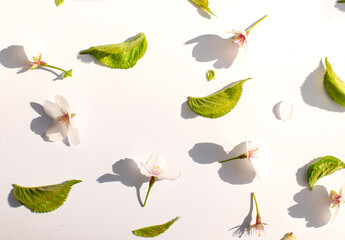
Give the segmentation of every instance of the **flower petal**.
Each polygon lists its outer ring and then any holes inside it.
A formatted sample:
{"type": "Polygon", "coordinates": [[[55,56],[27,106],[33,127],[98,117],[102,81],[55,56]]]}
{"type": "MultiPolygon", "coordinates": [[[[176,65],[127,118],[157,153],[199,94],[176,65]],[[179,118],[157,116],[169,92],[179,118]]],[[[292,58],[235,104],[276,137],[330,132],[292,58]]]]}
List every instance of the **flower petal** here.
{"type": "Polygon", "coordinates": [[[47,100],[44,103],[43,108],[45,113],[50,117],[54,119],[58,118],[59,116],[63,115],[63,111],[62,113],[60,106],[58,104],[51,102],[47,100]]]}
{"type": "Polygon", "coordinates": [[[181,176],[181,170],[175,167],[170,167],[158,178],[163,179],[170,180],[174,180],[181,176]]]}
{"type": "Polygon", "coordinates": [[[79,133],[77,128],[71,124],[70,123],[69,130],[67,136],[68,140],[70,144],[76,145],[80,144],[80,138],[79,133]]]}
{"type": "Polygon", "coordinates": [[[294,118],[295,108],[295,103],[293,100],[289,99],[290,100],[284,100],[278,103],[277,110],[277,118],[285,122],[292,122],[294,118]]]}
{"type": "Polygon", "coordinates": [[[49,140],[54,142],[57,141],[61,140],[67,136],[68,129],[60,124],[59,123],[59,122],[55,120],[53,121],[52,121],[47,131],[46,130],[46,135],[49,139],[49,140]]]}
{"type": "Polygon", "coordinates": [[[147,165],[143,162],[136,161],[136,163],[139,169],[141,174],[148,177],[154,176],[150,173],[150,171],[147,167],[147,165]]]}
{"type": "Polygon", "coordinates": [[[331,212],[331,222],[333,222],[336,218],[339,212],[340,208],[340,204],[338,204],[334,205],[334,206],[330,208],[331,212]]]}
{"type": "Polygon", "coordinates": [[[65,113],[69,113],[70,111],[70,107],[68,102],[67,101],[64,97],[60,95],[56,95],[55,98],[56,103],[61,107],[64,112],[65,113]]]}
{"type": "Polygon", "coordinates": [[[151,172],[153,172],[151,171],[157,168],[155,167],[159,167],[162,171],[165,171],[167,169],[167,165],[164,157],[160,154],[152,154],[148,160],[147,160],[145,164],[147,169],[151,172]]]}

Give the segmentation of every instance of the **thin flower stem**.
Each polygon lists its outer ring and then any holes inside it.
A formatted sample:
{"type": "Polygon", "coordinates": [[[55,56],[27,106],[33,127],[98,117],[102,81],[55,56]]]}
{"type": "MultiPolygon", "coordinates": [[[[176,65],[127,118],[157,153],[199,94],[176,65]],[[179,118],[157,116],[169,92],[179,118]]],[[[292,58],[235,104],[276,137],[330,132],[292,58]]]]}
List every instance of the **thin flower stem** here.
{"type": "Polygon", "coordinates": [[[269,15],[266,15],[257,21],[246,30],[246,31],[248,35],[250,31],[259,23],[269,15]]]}
{"type": "Polygon", "coordinates": [[[152,176],[150,180],[148,191],[146,195],[145,200],[143,206],[144,207],[145,207],[149,194],[152,187],[156,179],[156,177],[152,176]]]}
{"type": "Polygon", "coordinates": [[[248,157],[245,155],[247,154],[242,154],[238,156],[233,158],[228,159],[221,161],[218,162],[221,163],[227,162],[233,160],[244,158],[248,157]]]}
{"type": "Polygon", "coordinates": [[[257,216],[260,216],[257,202],[255,195],[255,194],[253,191],[252,194],[255,204],[256,208],[257,216]]]}
{"type": "Polygon", "coordinates": [[[58,67],[52,66],[48,64],[44,65],[44,67],[47,67],[55,69],[62,71],[67,74],[70,74],[68,72],[58,67]]]}

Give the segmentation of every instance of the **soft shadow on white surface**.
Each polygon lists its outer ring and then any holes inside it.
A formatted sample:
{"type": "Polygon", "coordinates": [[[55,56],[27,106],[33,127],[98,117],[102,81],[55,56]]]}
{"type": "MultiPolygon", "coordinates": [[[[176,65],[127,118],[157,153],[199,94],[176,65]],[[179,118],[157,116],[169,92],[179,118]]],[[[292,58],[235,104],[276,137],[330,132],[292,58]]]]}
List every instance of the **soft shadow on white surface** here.
{"type": "Polygon", "coordinates": [[[333,101],[328,95],[323,85],[323,79],[325,74],[325,70],[321,59],[318,67],[307,77],[301,87],[301,92],[304,102],[311,106],[315,107],[329,111],[336,112],[345,112],[345,107],[342,106],[333,101]]]}
{"type": "Polygon", "coordinates": [[[15,208],[22,206],[24,204],[20,203],[20,201],[15,197],[14,192],[14,187],[10,192],[8,196],[8,205],[9,203],[10,207],[15,208]]]}
{"type": "Polygon", "coordinates": [[[199,62],[206,62],[215,61],[213,66],[218,69],[225,68],[229,68],[233,63],[237,55],[238,51],[238,45],[232,43],[232,38],[224,39],[216,35],[202,35],[190,40],[185,43],[186,45],[191,44],[196,44],[193,49],[192,56],[199,62]]]}
{"type": "Polygon", "coordinates": [[[109,67],[105,65],[100,62],[95,58],[92,55],[88,54],[78,54],[77,57],[77,59],[84,63],[89,64],[89,63],[93,63],[100,66],[104,67],[108,67],[109,69],[109,67]]]}
{"type": "MultiPolygon", "coordinates": [[[[205,143],[201,143],[195,144],[193,148],[189,152],[190,157],[196,162],[202,164],[209,164],[221,161],[227,159],[231,158],[236,157],[246,152],[246,146],[244,142],[234,147],[232,151],[227,154],[222,146],[212,143],[205,143]]],[[[255,176],[255,172],[250,162],[246,159],[239,159],[231,161],[220,164],[220,168],[218,171],[219,177],[224,181],[229,183],[238,185],[245,184],[252,182],[255,176]]]]}
{"type": "Polygon", "coordinates": [[[250,207],[249,211],[247,215],[243,221],[241,225],[229,229],[229,231],[236,229],[231,236],[241,238],[243,237],[250,236],[250,230],[249,228],[252,221],[253,205],[253,198],[251,192],[250,195],[250,207]]]}
{"type": "Polygon", "coordinates": [[[296,179],[299,185],[305,187],[309,187],[309,184],[307,180],[307,173],[309,166],[313,164],[319,160],[321,158],[316,158],[314,159],[297,170],[296,175],[296,179]]]}
{"type": "Polygon", "coordinates": [[[44,110],[42,105],[39,104],[34,102],[30,102],[30,107],[31,105],[32,109],[36,111],[40,116],[32,120],[30,126],[31,131],[32,131],[36,134],[41,136],[41,138],[45,141],[50,142],[45,133],[49,126],[51,121],[51,118],[45,114],[44,110]]]}
{"type": "Polygon", "coordinates": [[[194,3],[190,0],[188,0],[191,4],[192,5],[194,6],[200,15],[201,16],[205,18],[210,19],[211,17],[209,13],[208,15],[208,13],[204,11],[194,3]]]}
{"type": "MultiPolygon", "coordinates": [[[[341,11],[345,12],[345,3],[336,3],[335,6],[335,7],[341,11]]],[[[338,1],[334,1],[336,2],[338,1]]]]}
{"type": "MultiPolygon", "coordinates": [[[[24,50],[23,46],[19,45],[12,45],[0,51],[0,62],[4,67],[9,68],[19,68],[17,74],[22,73],[28,71],[31,67],[25,62],[29,60],[24,50]]],[[[61,80],[64,78],[62,77],[64,73],[59,74],[54,71],[53,70],[42,67],[38,67],[37,69],[49,72],[55,75],[57,77],[56,78],[52,80],[61,80]]]]}
{"type": "Polygon", "coordinates": [[[140,189],[144,182],[149,182],[150,178],[143,176],[140,172],[138,167],[134,160],[125,158],[127,159],[122,159],[118,161],[112,166],[112,170],[114,174],[110,173],[107,173],[99,177],[97,180],[99,183],[116,182],[120,182],[124,185],[130,187],[135,187],[138,201],[142,207],[143,203],[140,196],[140,189]]]}
{"type": "Polygon", "coordinates": [[[181,117],[185,119],[192,119],[198,116],[199,115],[195,113],[190,107],[188,103],[188,100],[186,101],[182,104],[181,105],[181,117]]]}
{"type": "Polygon", "coordinates": [[[317,228],[323,226],[329,222],[331,218],[331,213],[329,209],[330,204],[329,200],[328,193],[325,187],[321,186],[314,186],[313,190],[306,188],[303,189],[294,196],[293,200],[297,203],[288,209],[289,215],[294,218],[304,218],[306,222],[306,227],[313,227],[317,228]]]}
{"type": "Polygon", "coordinates": [[[12,45],[0,51],[0,62],[4,67],[9,68],[19,68],[18,74],[21,73],[28,71],[30,67],[25,62],[29,60],[28,59],[25,53],[23,46],[19,45],[12,45]]]}

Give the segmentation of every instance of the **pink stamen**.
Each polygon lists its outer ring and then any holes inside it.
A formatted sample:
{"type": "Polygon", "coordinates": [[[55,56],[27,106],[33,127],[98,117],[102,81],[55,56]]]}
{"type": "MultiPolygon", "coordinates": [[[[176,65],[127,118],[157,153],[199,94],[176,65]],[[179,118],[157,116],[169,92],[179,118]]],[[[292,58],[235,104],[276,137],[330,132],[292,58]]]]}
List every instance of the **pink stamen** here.
{"type": "Polygon", "coordinates": [[[161,167],[154,165],[152,170],[152,174],[156,176],[159,176],[162,172],[164,170],[159,168],[161,167]]]}
{"type": "Polygon", "coordinates": [[[61,116],[58,118],[59,123],[63,126],[68,126],[70,123],[70,119],[68,114],[65,114],[61,116]]]}

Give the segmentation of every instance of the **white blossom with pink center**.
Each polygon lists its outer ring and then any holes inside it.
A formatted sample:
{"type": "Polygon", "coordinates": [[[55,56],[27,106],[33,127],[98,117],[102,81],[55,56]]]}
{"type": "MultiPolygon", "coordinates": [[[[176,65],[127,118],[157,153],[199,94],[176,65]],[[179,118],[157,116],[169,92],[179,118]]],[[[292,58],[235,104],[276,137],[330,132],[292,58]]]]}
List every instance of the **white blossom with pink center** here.
{"type": "Polygon", "coordinates": [[[74,118],[76,114],[75,113],[71,113],[69,104],[66,99],[62,96],[57,95],[55,98],[56,103],[51,102],[46,100],[43,106],[44,112],[54,120],[51,123],[46,132],[46,135],[50,141],[54,141],[53,142],[61,140],[67,137],[69,143],[75,145],[80,144],[80,139],[79,134],[74,118]]]}

